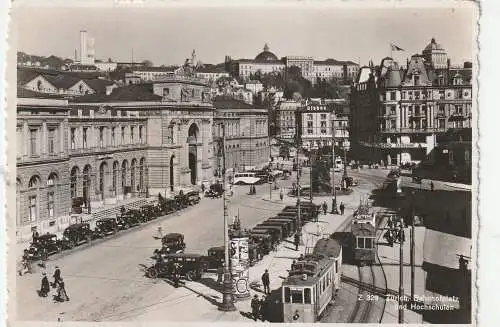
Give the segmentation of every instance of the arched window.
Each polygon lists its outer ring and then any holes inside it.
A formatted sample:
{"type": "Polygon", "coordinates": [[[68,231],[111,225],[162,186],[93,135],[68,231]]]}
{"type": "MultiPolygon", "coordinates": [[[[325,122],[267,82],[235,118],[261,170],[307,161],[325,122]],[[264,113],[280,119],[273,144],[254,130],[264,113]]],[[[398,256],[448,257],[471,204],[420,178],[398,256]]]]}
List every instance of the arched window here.
{"type": "Polygon", "coordinates": [[[34,177],[33,175],[29,181],[28,186],[30,188],[36,188],[40,186],[41,181],[39,176],[35,175],[34,177]]]}
{"type": "Polygon", "coordinates": [[[142,191],[144,188],[144,182],[145,158],[141,158],[140,160],[139,171],[139,189],[142,191]]]}
{"type": "Polygon", "coordinates": [[[136,169],[137,161],[134,157],[134,159],[132,159],[131,164],[130,171],[131,169],[131,184],[130,182],[131,187],[131,191],[134,192],[136,191],[136,169]]]}
{"type": "Polygon", "coordinates": [[[56,187],[58,180],[58,175],[54,172],[49,175],[47,182],[48,187],[47,196],[47,200],[48,218],[52,218],[56,216],[56,201],[57,187],[56,187]]]}
{"type": "Polygon", "coordinates": [[[113,163],[113,167],[112,184],[112,191],[116,197],[117,189],[117,178],[119,169],[119,165],[118,161],[116,161],[113,163]]]}
{"type": "Polygon", "coordinates": [[[70,194],[71,198],[76,198],[77,196],[77,180],[79,172],[79,168],[76,166],[72,168],[70,175],[70,194]]]}
{"type": "Polygon", "coordinates": [[[122,163],[122,181],[121,179],[122,184],[122,188],[123,194],[126,194],[127,179],[128,161],[126,160],[125,159],[122,163]]]}
{"type": "MultiPolygon", "coordinates": [[[[30,192],[28,199],[29,217],[29,221],[36,221],[38,216],[38,191],[36,192],[30,192]]],[[[31,177],[29,181],[28,186],[30,189],[38,189],[41,185],[41,180],[39,176],[36,175],[31,177]]]]}

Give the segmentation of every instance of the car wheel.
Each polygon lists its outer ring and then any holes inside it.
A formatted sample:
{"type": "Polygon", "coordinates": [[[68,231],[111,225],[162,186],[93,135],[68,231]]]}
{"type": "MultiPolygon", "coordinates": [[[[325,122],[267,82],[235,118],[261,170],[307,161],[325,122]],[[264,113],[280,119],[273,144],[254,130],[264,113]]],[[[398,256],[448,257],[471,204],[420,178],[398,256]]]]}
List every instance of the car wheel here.
{"type": "Polygon", "coordinates": [[[195,273],[194,271],[190,271],[186,273],[186,280],[191,281],[193,281],[196,277],[195,273]]]}
{"type": "Polygon", "coordinates": [[[158,272],[154,267],[150,267],[147,271],[147,277],[154,279],[158,277],[158,272]]]}

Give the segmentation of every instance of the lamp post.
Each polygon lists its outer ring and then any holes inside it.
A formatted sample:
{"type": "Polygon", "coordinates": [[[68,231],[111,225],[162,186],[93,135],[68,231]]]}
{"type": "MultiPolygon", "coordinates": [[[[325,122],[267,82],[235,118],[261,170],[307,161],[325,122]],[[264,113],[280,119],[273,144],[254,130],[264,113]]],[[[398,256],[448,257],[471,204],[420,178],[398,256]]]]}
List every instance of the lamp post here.
{"type": "Polygon", "coordinates": [[[224,311],[235,311],[236,309],[233,302],[232,291],[232,281],[230,265],[229,258],[229,241],[228,218],[226,195],[225,165],[225,134],[224,123],[221,124],[222,132],[222,166],[223,200],[224,241],[225,257],[224,269],[223,292],[223,303],[219,306],[219,310],[224,311]]]}
{"type": "Polygon", "coordinates": [[[336,109],[332,108],[332,208],[331,213],[334,214],[338,214],[336,199],[335,178],[335,110],[336,109]]]}

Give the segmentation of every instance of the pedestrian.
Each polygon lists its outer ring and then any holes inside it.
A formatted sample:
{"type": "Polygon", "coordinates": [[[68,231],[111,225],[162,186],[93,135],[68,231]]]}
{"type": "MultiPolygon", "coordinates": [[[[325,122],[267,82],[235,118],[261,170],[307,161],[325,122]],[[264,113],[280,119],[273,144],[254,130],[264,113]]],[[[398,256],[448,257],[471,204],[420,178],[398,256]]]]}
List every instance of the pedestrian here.
{"type": "Polygon", "coordinates": [[[29,254],[29,252],[26,248],[23,253],[22,260],[22,266],[19,272],[20,277],[21,276],[26,273],[31,273],[31,262],[29,254]]]}
{"type": "Polygon", "coordinates": [[[258,318],[259,317],[260,305],[259,301],[258,296],[256,293],[251,301],[252,316],[255,322],[258,318]]]}
{"type": "Polygon", "coordinates": [[[283,201],[283,192],[281,189],[280,194],[280,200],[283,201]]]}
{"type": "Polygon", "coordinates": [[[59,280],[58,289],[58,293],[56,297],[57,300],[61,302],[68,301],[70,300],[66,292],[65,288],[65,284],[62,278],[59,280]]]}
{"type": "Polygon", "coordinates": [[[431,180],[430,185],[431,191],[434,191],[434,184],[431,180]]]}
{"type": "Polygon", "coordinates": [[[206,194],[205,193],[205,186],[202,182],[201,187],[202,195],[206,194]]]}
{"type": "Polygon", "coordinates": [[[62,279],[60,270],[58,266],[57,267],[56,265],[55,270],[53,275],[54,281],[52,285],[53,288],[56,288],[59,283],[62,279]]]}
{"type": "Polygon", "coordinates": [[[339,206],[341,214],[342,216],[344,214],[345,206],[342,201],[340,205],[341,206],[339,206]]]}
{"type": "Polygon", "coordinates": [[[269,294],[270,294],[270,280],[268,270],[266,269],[261,278],[263,285],[264,289],[264,293],[269,294]]]}
{"type": "Polygon", "coordinates": [[[266,295],[263,295],[261,299],[259,305],[260,303],[260,316],[262,321],[264,321],[268,320],[267,307],[267,299],[266,295]]]}
{"type": "Polygon", "coordinates": [[[300,241],[300,235],[297,233],[295,233],[294,238],[295,251],[298,251],[298,249],[300,241]]]}
{"type": "Polygon", "coordinates": [[[217,269],[217,283],[220,284],[223,282],[223,275],[224,269],[222,265],[220,265],[217,269]]]}
{"type": "Polygon", "coordinates": [[[324,201],[322,207],[324,214],[325,215],[327,214],[328,206],[326,202],[327,201],[324,201]]]}
{"type": "Polygon", "coordinates": [[[50,287],[48,279],[45,272],[42,273],[43,276],[41,282],[41,288],[39,294],[42,297],[47,297],[48,294],[50,290],[50,287]]]}

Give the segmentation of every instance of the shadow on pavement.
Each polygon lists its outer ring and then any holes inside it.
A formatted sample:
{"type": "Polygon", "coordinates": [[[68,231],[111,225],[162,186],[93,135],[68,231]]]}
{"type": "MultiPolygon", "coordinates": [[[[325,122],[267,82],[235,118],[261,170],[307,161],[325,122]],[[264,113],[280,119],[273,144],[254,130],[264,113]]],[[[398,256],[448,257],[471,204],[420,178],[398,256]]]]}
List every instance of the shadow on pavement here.
{"type": "Polygon", "coordinates": [[[223,287],[222,283],[217,283],[217,281],[211,278],[206,277],[202,277],[201,279],[196,282],[200,282],[199,283],[206,286],[213,290],[218,291],[216,292],[221,292],[223,291],[223,287]]]}

